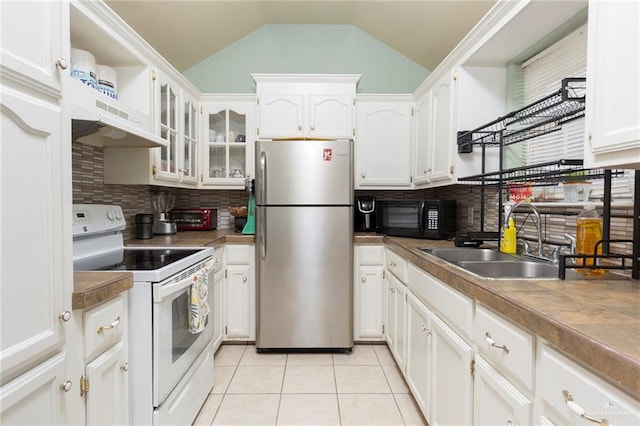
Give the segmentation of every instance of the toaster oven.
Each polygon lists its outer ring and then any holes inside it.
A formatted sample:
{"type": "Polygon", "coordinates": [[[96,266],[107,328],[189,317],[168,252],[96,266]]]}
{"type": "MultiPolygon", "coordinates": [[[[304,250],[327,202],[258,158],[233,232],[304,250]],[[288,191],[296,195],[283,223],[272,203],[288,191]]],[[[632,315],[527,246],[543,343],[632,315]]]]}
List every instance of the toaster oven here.
{"type": "Polygon", "coordinates": [[[170,221],[176,222],[177,230],[181,231],[190,230],[210,230],[217,229],[217,209],[213,208],[193,208],[189,209],[174,209],[169,212],[170,221]]]}

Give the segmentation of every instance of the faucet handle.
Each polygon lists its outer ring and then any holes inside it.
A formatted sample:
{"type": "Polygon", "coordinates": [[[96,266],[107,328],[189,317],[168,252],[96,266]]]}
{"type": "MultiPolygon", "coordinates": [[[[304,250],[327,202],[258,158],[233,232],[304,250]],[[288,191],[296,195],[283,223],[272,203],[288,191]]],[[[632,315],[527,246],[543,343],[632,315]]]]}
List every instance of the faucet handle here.
{"type": "Polygon", "coordinates": [[[530,246],[529,242],[523,239],[519,238],[516,241],[516,243],[521,242],[523,246],[523,253],[526,254],[530,254],[531,247],[530,246]]]}
{"type": "Polygon", "coordinates": [[[564,236],[570,243],[570,254],[575,255],[576,253],[577,240],[575,236],[571,234],[565,233],[564,236]]]}

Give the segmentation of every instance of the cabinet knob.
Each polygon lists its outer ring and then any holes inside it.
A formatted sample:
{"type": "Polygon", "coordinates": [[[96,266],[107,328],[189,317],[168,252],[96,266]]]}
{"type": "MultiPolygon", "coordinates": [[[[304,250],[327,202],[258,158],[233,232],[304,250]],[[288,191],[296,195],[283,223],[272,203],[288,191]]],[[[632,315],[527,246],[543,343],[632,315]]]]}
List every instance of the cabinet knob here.
{"type": "Polygon", "coordinates": [[[315,130],[315,126],[313,125],[311,125],[310,128],[313,132],[315,130]]]}
{"type": "Polygon", "coordinates": [[[72,386],[72,382],[68,380],[59,386],[59,387],[62,391],[67,392],[68,392],[71,390],[72,386]]]}
{"type": "Polygon", "coordinates": [[[119,368],[124,372],[128,372],[129,366],[129,365],[130,364],[126,363],[124,364],[119,368]]]}
{"type": "Polygon", "coordinates": [[[298,131],[301,131],[302,130],[302,126],[300,124],[298,127],[298,131]]]}
{"type": "Polygon", "coordinates": [[[575,414],[588,421],[599,424],[605,426],[611,426],[608,420],[604,419],[598,419],[590,416],[586,414],[586,410],[581,407],[581,406],[574,402],[572,395],[569,391],[563,390],[562,392],[563,398],[568,408],[575,414]]]}
{"type": "Polygon", "coordinates": [[[430,335],[432,334],[431,330],[430,330],[424,325],[422,325],[422,333],[423,331],[426,335],[430,335]]]}
{"type": "Polygon", "coordinates": [[[56,67],[62,70],[66,70],[68,67],[68,65],[67,61],[63,58],[58,58],[56,61],[56,67]]]}
{"type": "Polygon", "coordinates": [[[97,329],[97,333],[100,334],[101,334],[106,330],[112,329],[120,325],[121,320],[119,316],[117,316],[110,324],[105,326],[101,326],[97,329]]]}
{"type": "Polygon", "coordinates": [[[364,174],[363,172],[361,175],[362,178],[365,178],[366,176],[365,172],[364,174]]]}
{"type": "Polygon", "coordinates": [[[366,282],[366,278],[367,277],[363,276],[361,278],[362,283],[365,283],[366,282]]]}
{"type": "Polygon", "coordinates": [[[243,282],[247,282],[247,280],[248,280],[246,276],[243,276],[242,280],[243,282]]]}
{"type": "Polygon", "coordinates": [[[69,321],[71,317],[71,313],[69,311],[65,311],[58,316],[58,317],[60,321],[65,322],[69,321]]]}
{"type": "Polygon", "coordinates": [[[508,420],[507,422],[507,426],[517,426],[517,424],[511,420],[508,420]]]}

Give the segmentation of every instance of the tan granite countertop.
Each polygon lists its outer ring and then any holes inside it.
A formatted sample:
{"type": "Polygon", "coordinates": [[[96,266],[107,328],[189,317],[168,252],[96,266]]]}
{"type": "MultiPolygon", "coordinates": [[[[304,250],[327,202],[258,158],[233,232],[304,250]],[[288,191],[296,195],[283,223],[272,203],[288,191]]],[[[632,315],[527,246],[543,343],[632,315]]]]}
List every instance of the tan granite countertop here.
{"type": "Polygon", "coordinates": [[[216,247],[225,244],[233,243],[242,244],[253,244],[255,240],[254,235],[248,235],[237,233],[230,229],[219,229],[221,230],[201,231],[184,231],[171,235],[164,236],[156,235],[150,239],[129,239],[124,242],[126,246],[147,246],[158,247],[163,246],[167,247],[172,246],[182,246],[180,247],[191,246],[196,247],[203,246],[216,247]]]}
{"type": "Polygon", "coordinates": [[[89,309],[116,296],[121,293],[126,291],[133,287],[133,276],[131,272],[118,272],[99,271],[95,272],[74,272],[74,290],[72,294],[72,309],[89,309]]]}
{"type": "Polygon", "coordinates": [[[391,237],[384,237],[384,244],[417,266],[458,290],[500,313],[523,328],[541,337],[635,397],[640,399],[640,294],[640,282],[608,273],[605,279],[587,279],[576,274],[569,280],[493,280],[480,278],[442,260],[420,251],[417,247],[453,247],[453,242],[391,237]]]}

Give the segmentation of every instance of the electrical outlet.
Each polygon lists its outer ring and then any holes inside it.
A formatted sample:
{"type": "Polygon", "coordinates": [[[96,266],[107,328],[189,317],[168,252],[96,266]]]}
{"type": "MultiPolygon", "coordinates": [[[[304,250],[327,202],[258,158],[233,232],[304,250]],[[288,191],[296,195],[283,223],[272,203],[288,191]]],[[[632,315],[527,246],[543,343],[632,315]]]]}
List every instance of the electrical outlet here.
{"type": "Polygon", "coordinates": [[[473,206],[469,206],[467,209],[467,222],[469,225],[473,225],[474,219],[474,208],[473,206]]]}

